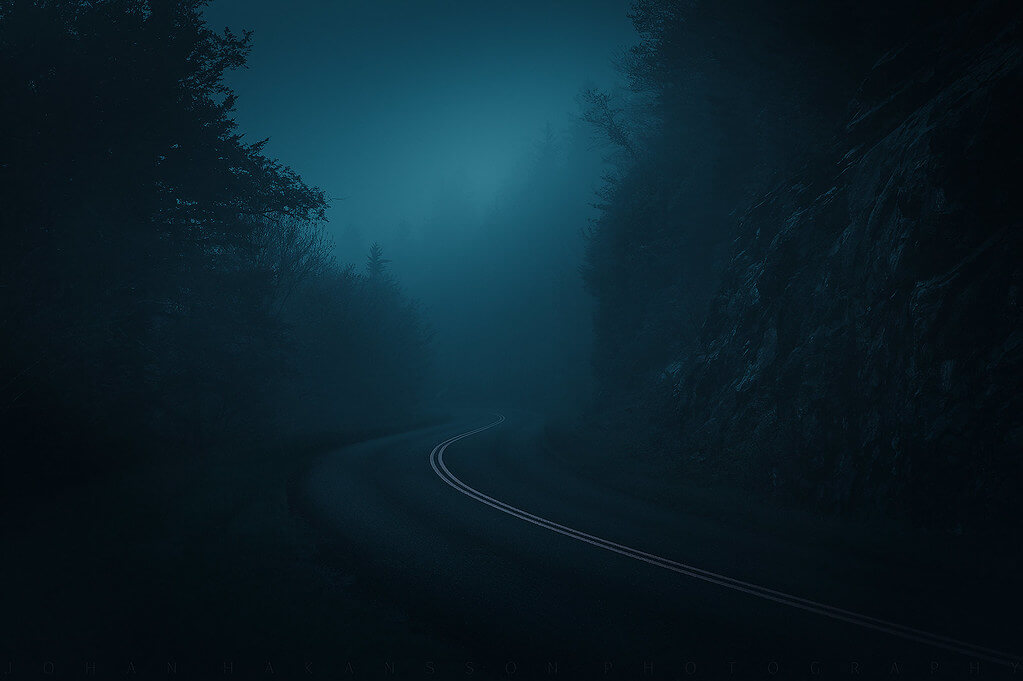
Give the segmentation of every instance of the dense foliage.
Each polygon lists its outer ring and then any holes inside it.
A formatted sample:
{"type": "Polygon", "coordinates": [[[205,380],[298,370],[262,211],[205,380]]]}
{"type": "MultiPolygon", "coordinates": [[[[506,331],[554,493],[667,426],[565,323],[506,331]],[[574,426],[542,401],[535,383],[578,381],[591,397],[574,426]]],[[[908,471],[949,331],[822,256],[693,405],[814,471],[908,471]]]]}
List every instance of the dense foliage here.
{"type": "Polygon", "coordinates": [[[385,417],[397,418],[415,403],[424,373],[427,338],[414,307],[373,262],[367,275],[336,265],[324,229],[325,196],[240,133],[231,115],[235,99],[224,80],[226,71],[244,66],[251,36],[212,32],[202,21],[203,0],[5,0],[0,3],[0,203],[4,245],[0,252],[0,386],[0,432],[4,480],[13,483],[23,474],[81,472],[123,455],[172,444],[186,451],[280,436],[292,426],[331,432],[360,426],[372,406],[386,405],[385,417]]]}
{"type": "Polygon", "coordinates": [[[586,92],[582,114],[615,149],[616,170],[602,192],[601,214],[590,236],[585,275],[597,302],[595,364],[599,389],[595,426],[635,450],[691,472],[702,469],[830,509],[887,509],[949,527],[1002,516],[1012,504],[1003,480],[1019,481],[1018,442],[1003,407],[1019,374],[1019,353],[1005,354],[1020,326],[1013,281],[1019,269],[997,256],[1014,248],[1010,221],[996,190],[1011,174],[994,150],[1019,148],[1007,119],[1020,105],[1011,93],[1020,65],[1011,47],[1020,12],[1012,3],[750,2],[639,0],[631,15],[642,40],[621,62],[630,89],[624,93],[586,92]],[[970,319],[970,342],[946,317],[970,319]],[[934,300],[921,308],[913,287],[927,287],[934,300]],[[949,141],[971,139],[967,149],[949,141]],[[976,275],[962,276],[980,261],[976,275]]]}

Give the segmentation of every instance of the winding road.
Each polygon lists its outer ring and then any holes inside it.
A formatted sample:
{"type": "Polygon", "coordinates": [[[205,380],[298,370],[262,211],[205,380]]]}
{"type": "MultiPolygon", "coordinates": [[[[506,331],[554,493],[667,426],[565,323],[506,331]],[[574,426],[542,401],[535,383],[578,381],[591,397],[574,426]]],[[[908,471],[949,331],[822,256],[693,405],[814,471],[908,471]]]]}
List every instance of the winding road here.
{"type": "Polygon", "coordinates": [[[322,458],[309,472],[305,492],[322,525],[351,548],[356,576],[372,587],[380,600],[407,613],[410,633],[450,643],[496,675],[509,663],[538,671],[555,660],[560,675],[643,675],[653,670],[734,678],[864,675],[869,678],[894,672],[965,674],[979,665],[1011,674],[1015,656],[997,651],[1015,646],[1012,615],[977,605],[983,591],[963,584],[942,591],[940,578],[912,562],[842,547],[841,531],[825,526],[812,531],[752,523],[699,506],[671,508],[603,483],[545,445],[542,420],[529,413],[466,411],[448,423],[349,447],[322,458]]]}

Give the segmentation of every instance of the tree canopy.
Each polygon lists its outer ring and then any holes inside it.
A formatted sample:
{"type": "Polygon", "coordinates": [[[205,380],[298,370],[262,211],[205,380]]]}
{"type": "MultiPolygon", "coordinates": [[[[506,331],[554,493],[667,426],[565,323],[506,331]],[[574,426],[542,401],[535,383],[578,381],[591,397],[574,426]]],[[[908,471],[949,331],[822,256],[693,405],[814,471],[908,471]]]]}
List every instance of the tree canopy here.
{"type": "MultiPolygon", "coordinates": [[[[373,339],[355,345],[386,343],[385,330],[343,308],[359,308],[359,277],[337,265],[323,227],[327,203],[323,193],[264,151],[267,140],[247,141],[233,118],[235,99],[224,74],[245,65],[252,35],[212,30],[202,20],[203,0],[3,0],[0,13],[0,209],[5,245],[0,251],[0,310],[5,326],[0,353],[0,417],[24,442],[48,432],[44,424],[63,417],[78,425],[69,430],[122,441],[158,434],[192,443],[209,442],[241,423],[277,423],[296,406],[283,400],[320,376],[297,359],[299,344],[321,334],[325,308],[346,320],[323,340],[323,362],[335,362],[358,374],[359,358],[344,354],[353,343],[341,337],[373,339]],[[321,314],[301,314],[312,297],[320,300],[321,314]]],[[[377,395],[393,387],[338,377],[322,397],[334,405],[359,403],[355,388],[377,395]]],[[[420,322],[407,303],[391,300],[413,336],[420,322]]],[[[415,386],[402,382],[401,390],[415,395],[415,386]]],[[[334,409],[336,423],[344,421],[343,410],[334,409]]]]}

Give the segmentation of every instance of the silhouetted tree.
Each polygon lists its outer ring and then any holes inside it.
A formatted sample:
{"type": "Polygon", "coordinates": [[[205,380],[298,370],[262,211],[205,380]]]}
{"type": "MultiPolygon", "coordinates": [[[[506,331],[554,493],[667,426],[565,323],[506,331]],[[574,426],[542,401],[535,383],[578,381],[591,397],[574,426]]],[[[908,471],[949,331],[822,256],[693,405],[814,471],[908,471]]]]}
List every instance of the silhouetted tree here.
{"type": "Polygon", "coordinates": [[[366,270],[369,277],[374,278],[383,278],[387,272],[387,266],[391,261],[383,257],[383,251],[382,246],[378,243],[373,243],[370,248],[367,259],[366,270]]]}
{"type": "Polygon", "coordinates": [[[607,142],[622,149],[631,156],[635,152],[631,135],[628,129],[623,109],[615,104],[610,94],[600,90],[591,88],[583,91],[580,96],[581,110],[581,119],[598,130],[607,142]]]}
{"type": "MultiPolygon", "coordinates": [[[[246,142],[233,120],[234,95],[224,82],[225,72],[243,65],[251,45],[250,35],[208,29],[201,15],[205,0],[5,0],[0,3],[0,209],[5,245],[0,250],[0,317],[5,321],[0,346],[0,426],[4,466],[28,467],[29,459],[12,453],[29,441],[38,453],[33,468],[72,471],[75,460],[95,465],[100,457],[135,449],[144,439],[179,440],[198,445],[266,434],[288,409],[281,397],[296,392],[295,381],[317,381],[313,370],[298,371],[296,354],[312,335],[329,331],[297,313],[320,281],[320,311],[353,309],[361,292],[359,278],[335,265],[323,230],[325,195],[263,152],[265,142],[246,142]],[[102,441],[110,446],[82,446],[102,441]]],[[[381,327],[346,329],[363,340],[345,343],[330,334],[321,341],[324,362],[350,368],[367,361],[356,354],[385,341],[381,327]]],[[[337,387],[323,413],[337,415],[347,388],[337,387]]],[[[398,387],[378,381],[373,394],[397,390],[417,394],[405,381],[398,387]]],[[[387,304],[404,311],[406,302],[393,298],[387,304]]]]}

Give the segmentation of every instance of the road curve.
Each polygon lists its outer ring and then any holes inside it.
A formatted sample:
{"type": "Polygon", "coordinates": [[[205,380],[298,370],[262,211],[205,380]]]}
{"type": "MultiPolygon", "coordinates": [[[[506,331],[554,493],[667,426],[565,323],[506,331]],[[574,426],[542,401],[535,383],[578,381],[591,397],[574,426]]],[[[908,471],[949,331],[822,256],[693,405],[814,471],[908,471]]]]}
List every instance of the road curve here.
{"type": "Polygon", "coordinates": [[[348,447],[320,458],[303,481],[307,504],[324,532],[345,550],[346,571],[389,612],[398,612],[400,637],[380,643],[380,649],[414,657],[409,640],[435,641],[438,648],[490,662],[495,676],[505,659],[561,660],[562,676],[597,677],[613,660],[613,669],[640,673],[651,660],[677,670],[694,663],[704,676],[761,678],[778,664],[778,678],[806,676],[814,664],[845,678],[854,664],[864,678],[890,674],[893,663],[926,675],[932,663],[964,674],[969,664],[1005,662],[1014,658],[995,651],[1019,642],[1020,624],[978,581],[947,589],[941,573],[920,568],[910,555],[894,556],[846,546],[846,532],[812,524],[791,531],[766,520],[740,520],[694,504],[667,509],[662,502],[632,495],[587,473],[545,443],[542,419],[530,413],[505,410],[499,418],[479,410],[464,410],[447,423],[348,447]],[[984,641],[990,649],[963,643],[956,639],[984,641]],[[686,556],[684,563],[664,556],[686,556]]]}
{"type": "Polygon", "coordinates": [[[708,571],[624,545],[560,524],[498,500],[462,482],[444,463],[444,452],[454,443],[500,425],[506,421],[505,415],[495,413],[496,421],[451,437],[437,444],[430,453],[430,463],[438,477],[459,492],[497,510],[548,530],[590,545],[726,588],[830,618],[928,645],[941,649],[1012,668],[1023,663],[1023,656],[1008,654],[948,637],[836,607],[708,571]]]}

